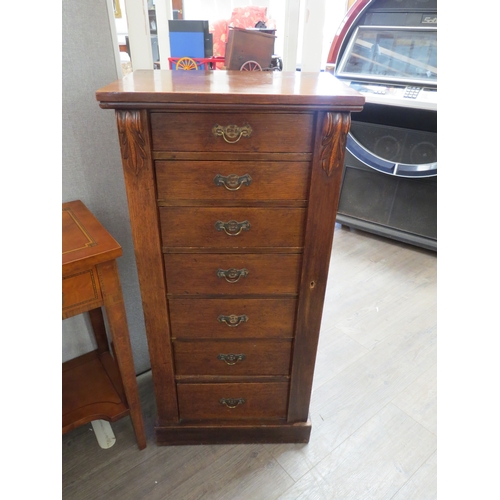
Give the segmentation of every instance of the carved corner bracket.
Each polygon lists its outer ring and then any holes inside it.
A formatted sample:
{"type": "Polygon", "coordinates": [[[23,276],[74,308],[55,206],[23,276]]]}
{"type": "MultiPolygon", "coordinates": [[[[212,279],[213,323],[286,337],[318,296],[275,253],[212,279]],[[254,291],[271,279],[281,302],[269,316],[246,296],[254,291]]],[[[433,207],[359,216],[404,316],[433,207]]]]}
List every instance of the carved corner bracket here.
{"type": "Polygon", "coordinates": [[[329,177],[338,169],[342,169],[343,165],[347,134],[350,128],[351,118],[349,113],[337,113],[327,112],[324,117],[321,137],[320,160],[323,169],[329,177]]]}
{"type": "Polygon", "coordinates": [[[148,154],[147,141],[143,131],[143,124],[140,111],[130,110],[116,110],[117,125],[123,166],[137,175],[148,159],[148,154]]]}

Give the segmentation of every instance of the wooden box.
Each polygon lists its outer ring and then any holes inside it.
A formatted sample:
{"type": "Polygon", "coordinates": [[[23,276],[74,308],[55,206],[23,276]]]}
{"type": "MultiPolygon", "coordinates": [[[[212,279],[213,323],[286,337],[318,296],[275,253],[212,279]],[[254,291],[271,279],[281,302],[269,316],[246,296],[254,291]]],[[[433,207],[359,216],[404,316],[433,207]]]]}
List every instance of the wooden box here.
{"type": "Polygon", "coordinates": [[[258,31],[236,28],[230,28],[229,31],[225,55],[225,65],[228,70],[240,70],[243,64],[249,61],[255,61],[264,69],[270,67],[273,54],[274,54],[274,45],[276,36],[258,31]]]}

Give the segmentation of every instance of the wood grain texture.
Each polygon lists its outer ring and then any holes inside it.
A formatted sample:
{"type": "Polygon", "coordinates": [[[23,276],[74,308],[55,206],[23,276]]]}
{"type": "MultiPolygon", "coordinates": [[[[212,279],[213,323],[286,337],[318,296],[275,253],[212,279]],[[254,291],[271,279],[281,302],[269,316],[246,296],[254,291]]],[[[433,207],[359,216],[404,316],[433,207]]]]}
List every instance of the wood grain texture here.
{"type": "Polygon", "coordinates": [[[149,104],[158,109],[163,103],[173,109],[177,103],[179,109],[189,110],[194,106],[210,106],[219,110],[225,107],[230,110],[247,109],[250,105],[269,110],[270,105],[277,110],[282,106],[287,110],[308,107],[308,109],[361,110],[365,100],[363,96],[338,80],[331,73],[271,72],[211,71],[206,73],[201,71],[157,71],[139,70],[98,90],[95,95],[102,108],[127,108],[128,104],[136,107],[139,101],[142,107],[147,108],[149,104]]]}
{"type": "Polygon", "coordinates": [[[102,311],[101,307],[88,311],[89,317],[94,334],[97,345],[97,350],[101,353],[109,350],[108,341],[105,323],[102,311]]]}
{"type": "Polygon", "coordinates": [[[312,151],[311,131],[314,117],[312,113],[297,114],[281,113],[270,113],[239,112],[241,113],[203,112],[197,113],[195,121],[189,113],[151,113],[152,134],[153,150],[158,151],[174,151],[179,152],[188,151],[267,152],[307,153],[312,151]],[[232,125],[239,127],[250,126],[252,131],[248,137],[234,138],[226,138],[216,135],[211,131],[216,124],[225,127],[232,125]]]}
{"type": "Polygon", "coordinates": [[[213,446],[159,447],[154,445],[154,421],[156,417],[156,407],[151,372],[137,377],[145,420],[145,426],[149,447],[137,454],[130,419],[123,419],[113,424],[113,430],[117,439],[115,445],[107,450],[100,449],[93,432],[84,426],[63,436],[63,477],[72,477],[71,483],[65,483],[63,497],[78,500],[93,498],[121,498],[130,500],[147,497],[160,492],[165,496],[194,474],[190,464],[197,463],[197,471],[202,470],[230,451],[232,446],[213,446]],[[109,461],[111,455],[104,452],[110,451],[116,463],[111,468],[109,461]]]}
{"type": "Polygon", "coordinates": [[[288,384],[283,382],[257,383],[243,383],[193,384],[178,384],[178,391],[181,420],[212,420],[216,419],[231,420],[250,420],[279,418],[284,419],[286,415],[288,392],[288,384]],[[237,399],[240,403],[235,403],[233,408],[221,403],[220,399],[237,399]]]}
{"type": "MultiPolygon", "coordinates": [[[[147,372],[146,385],[144,377],[139,376],[137,380],[141,403],[143,411],[146,437],[148,446],[142,452],[137,452],[137,447],[130,418],[124,418],[112,424],[113,431],[117,439],[113,447],[106,450],[101,449],[90,424],[78,428],[68,433],[63,436],[63,446],[62,475],[68,477],[72,477],[71,481],[65,485],[63,497],[77,499],[106,497],[107,491],[112,490],[123,478],[124,473],[134,477],[134,471],[147,461],[156,455],[153,444],[153,422],[156,405],[154,401],[151,372],[147,372]],[[109,461],[110,455],[102,452],[111,451],[116,462],[113,474],[109,475],[110,468],[109,461]]],[[[133,489],[132,483],[126,487],[133,489]]]]}
{"type": "MultiPolygon", "coordinates": [[[[366,354],[368,350],[353,339],[335,327],[331,327],[332,320],[327,320],[322,324],[319,341],[313,381],[313,391],[317,389],[322,385],[330,380],[334,376],[341,372],[366,354]]],[[[328,291],[324,301],[327,308],[330,301],[328,291]]]]}
{"type": "Polygon", "coordinates": [[[117,110],[116,115],[131,225],[146,326],[147,331],[156,333],[150,336],[148,344],[158,396],[158,408],[163,420],[167,422],[177,421],[178,417],[171,349],[168,339],[169,335],[169,325],[165,292],[164,274],[159,229],[157,223],[156,193],[153,163],[151,159],[149,139],[149,123],[147,111],[123,111],[117,110]]]}
{"type": "Polygon", "coordinates": [[[237,338],[241,339],[250,338],[289,338],[293,336],[295,319],[296,299],[243,299],[225,298],[223,299],[170,299],[169,304],[172,332],[172,338],[237,338]],[[221,316],[225,318],[235,316],[242,319],[234,321],[233,326],[228,326],[229,320],[218,320],[221,316]]]}
{"type": "Polygon", "coordinates": [[[437,365],[434,365],[413,382],[407,389],[396,396],[392,402],[395,405],[414,419],[430,432],[437,435],[437,365]]]}
{"type": "Polygon", "coordinates": [[[195,247],[202,249],[206,247],[217,248],[232,248],[236,246],[242,249],[273,247],[302,247],[304,243],[304,225],[306,210],[301,208],[257,208],[235,207],[200,208],[188,207],[161,207],[159,211],[163,245],[170,248],[183,247],[195,247]],[[242,225],[232,230],[229,224],[231,220],[242,225]]]}
{"type": "Polygon", "coordinates": [[[121,247],[90,211],[81,200],[75,200],[62,204],[62,272],[64,276],[85,270],[99,263],[118,258],[122,253],[121,247]]]}
{"type": "MultiPolygon", "coordinates": [[[[233,202],[237,201],[274,200],[306,200],[308,195],[310,169],[308,162],[301,162],[255,161],[223,161],[219,157],[219,161],[155,161],[159,200],[171,203],[175,200],[215,200],[219,203],[224,200],[233,202]],[[240,178],[245,176],[249,177],[250,181],[237,183],[237,190],[228,190],[223,183],[215,184],[214,179],[218,176],[227,177],[232,174],[240,178]]],[[[226,180],[226,185],[232,186],[226,180]]]]}
{"type": "Polygon", "coordinates": [[[334,113],[328,112],[324,118],[321,135],[321,139],[320,160],[324,171],[331,177],[335,170],[343,167],[343,162],[346,142],[351,122],[349,114],[334,113]]]}
{"type": "Polygon", "coordinates": [[[293,477],[300,476],[306,471],[315,466],[333,449],[338,446],[370,418],[388,404],[398,395],[405,390],[421,375],[431,368],[436,361],[436,328],[424,328],[418,332],[408,333],[400,333],[398,325],[394,325],[390,336],[367,353],[314,391],[310,408],[314,430],[308,447],[300,450],[300,460],[288,453],[282,455],[283,449],[276,448],[271,451],[286,470],[295,471],[293,477]]]}
{"type": "Polygon", "coordinates": [[[261,153],[257,152],[234,152],[229,151],[223,152],[215,152],[197,151],[181,152],[175,151],[171,152],[159,151],[154,151],[152,155],[154,160],[175,160],[192,162],[205,161],[230,162],[265,162],[268,164],[272,162],[310,162],[313,153],[265,152],[261,153]]]}
{"type": "MultiPolygon", "coordinates": [[[[385,413],[385,418],[371,419],[399,398],[408,402],[407,408],[417,409],[420,400],[424,405],[414,415],[421,415],[421,410],[428,408],[421,396],[425,392],[432,393],[435,381],[431,375],[435,366],[435,349],[432,346],[436,334],[436,323],[430,329],[426,316],[435,301],[433,286],[415,302],[411,312],[416,318],[412,328],[401,336],[406,319],[397,314],[400,304],[393,305],[396,321],[387,324],[384,340],[367,348],[336,328],[358,309],[368,308],[376,290],[380,299],[393,292],[389,285],[400,278],[392,272],[395,269],[403,270],[410,294],[412,283],[419,286],[417,277],[423,273],[436,285],[436,254],[363,232],[336,226],[319,346],[327,350],[336,344],[343,355],[340,357],[317,356],[316,367],[322,381],[313,391],[311,417],[314,423],[308,444],[155,446],[154,422],[157,417],[151,372],[137,377],[143,410],[148,447],[138,453],[129,417],[112,424],[117,439],[115,446],[107,450],[100,449],[94,435],[86,425],[62,436],[62,498],[94,500],[96,497],[122,500],[181,498],[184,500],[204,499],[214,500],[225,497],[276,500],[290,488],[288,498],[301,498],[300,492],[308,489],[305,487],[307,477],[311,498],[322,498],[320,486],[331,474],[339,491],[352,487],[354,478],[373,476],[374,498],[434,500],[436,497],[436,452],[430,452],[427,458],[419,441],[415,446],[405,446],[421,439],[423,446],[429,446],[429,433],[410,414],[390,429],[391,413],[385,413]],[[324,386],[317,403],[325,400],[330,392],[332,413],[329,417],[316,402],[316,393],[324,386]],[[323,470],[321,475],[316,467],[324,459],[335,469],[323,470]],[[363,290],[375,279],[370,295],[363,290]],[[338,419],[332,417],[338,410],[343,415],[338,419]],[[393,479],[399,489],[394,493],[393,479]],[[351,408],[346,408],[351,394],[351,408]],[[431,386],[424,389],[425,379],[431,386]],[[343,467],[337,457],[347,463],[343,467]]],[[[372,328],[380,328],[380,317],[373,316],[372,328]]],[[[360,493],[354,482],[353,492],[360,493]]],[[[401,415],[396,409],[392,415],[401,415]]]]}
{"type": "Polygon", "coordinates": [[[434,452],[427,461],[423,463],[420,467],[401,488],[394,496],[392,500],[434,500],[438,498],[437,493],[437,452],[434,452]]]}
{"type": "Polygon", "coordinates": [[[62,399],[63,433],[93,420],[102,419],[113,422],[130,414],[139,449],[146,448],[146,442],[125,308],[116,260],[122,253],[121,247],[105,229],[80,200],[63,204],[63,228],[62,239],[63,243],[62,290],[63,294],[62,315],[63,319],[88,311],[95,336],[97,349],[64,363],[62,380],[63,390],[62,399]],[[109,344],[101,306],[106,310],[110,337],[109,344]]]}
{"type": "MultiPolygon", "coordinates": [[[[337,225],[330,266],[329,285],[326,295],[320,338],[326,343],[335,342],[339,336],[347,336],[341,343],[350,347],[342,352],[346,355],[341,361],[335,356],[324,356],[320,353],[317,358],[317,368],[321,383],[314,390],[310,409],[313,425],[310,442],[307,447],[288,447],[269,445],[268,449],[294,479],[298,479],[314,467],[332,450],[369,418],[399,395],[407,394],[408,387],[433,366],[436,359],[436,321],[429,325],[427,311],[435,306],[436,272],[436,258],[432,253],[357,231],[341,228],[337,225]],[[417,318],[411,329],[405,329],[407,323],[405,318],[398,315],[398,304],[389,305],[397,320],[385,325],[386,338],[369,349],[360,344],[355,348],[356,340],[350,338],[336,328],[336,324],[342,324],[359,309],[363,309],[371,303],[374,293],[381,300],[392,294],[392,288],[401,278],[394,270],[404,270],[404,279],[410,287],[418,288],[419,281],[415,278],[424,272],[434,284],[414,305],[411,315],[416,314],[417,318]]],[[[380,317],[374,316],[371,328],[380,329],[384,323],[380,317]]],[[[427,389],[432,392],[432,385],[427,389]]]]}
{"type": "Polygon", "coordinates": [[[233,340],[201,341],[174,341],[174,357],[177,375],[216,375],[233,376],[244,375],[249,377],[263,375],[289,375],[290,359],[292,343],[288,340],[244,340],[237,339],[233,340]],[[241,359],[233,361],[228,355],[240,355],[241,359]],[[219,359],[220,355],[226,356],[226,360],[219,359]]]}
{"type": "Polygon", "coordinates": [[[126,314],[116,260],[98,264],[97,269],[103,295],[103,303],[108,321],[110,336],[113,343],[113,350],[120,373],[126,398],[138,444],[141,449],[147,445],[144,431],[143,420],[138,391],[134,364],[127,322],[126,314]]]}
{"type": "MultiPolygon", "coordinates": [[[[243,500],[252,500],[256,498],[275,498],[291,484],[291,480],[284,471],[279,468],[272,458],[261,446],[255,445],[233,447],[221,460],[215,460],[211,467],[196,471],[191,478],[170,492],[171,498],[187,499],[202,498],[218,498],[222,500],[228,500],[236,498],[243,500]],[[258,477],[266,486],[265,493],[256,481],[258,477]]],[[[161,493],[151,497],[155,499],[162,499],[161,493]]]]}
{"type": "Polygon", "coordinates": [[[165,254],[165,269],[168,286],[168,293],[172,295],[199,295],[203,294],[240,296],[250,294],[296,294],[298,290],[299,275],[302,256],[280,254],[276,255],[238,254],[197,254],[193,255],[173,254],[165,254]],[[230,269],[247,270],[249,274],[235,282],[229,282],[223,277],[218,277],[217,272],[220,268],[225,271],[230,269]]]}
{"type": "Polygon", "coordinates": [[[313,472],[307,473],[291,488],[278,498],[282,500],[291,499],[313,499],[322,498],[327,499],[338,498],[356,500],[361,498],[378,499],[392,498],[422,465],[436,449],[436,438],[404,413],[392,405],[388,405],[354,433],[316,466],[313,472]],[[386,460],[388,449],[394,460],[386,460]]]}
{"type": "Polygon", "coordinates": [[[228,37],[226,46],[225,59],[224,63],[227,69],[239,71],[243,64],[250,60],[257,62],[263,68],[269,68],[271,65],[271,60],[274,53],[275,35],[267,33],[262,33],[258,31],[251,31],[239,28],[233,28],[228,30],[228,37]]]}
{"type": "Polygon", "coordinates": [[[336,214],[339,199],[344,150],[331,145],[333,136],[345,134],[351,117],[346,113],[319,113],[317,119],[315,153],[312,163],[311,185],[308,214],[306,225],[304,255],[301,276],[291,379],[290,401],[288,417],[289,422],[305,421],[308,415],[317,347],[328,274],[336,214]]]}
{"type": "Polygon", "coordinates": [[[100,306],[102,302],[101,288],[99,282],[95,266],[91,266],[87,269],[68,274],[62,278],[62,318],[65,319],[100,306]]]}
{"type": "MultiPolygon", "coordinates": [[[[383,259],[369,263],[372,271],[370,278],[362,280],[356,279],[347,284],[347,288],[336,294],[336,299],[340,301],[346,309],[346,314],[344,320],[336,325],[340,330],[361,344],[370,349],[385,339],[391,330],[390,325],[401,324],[401,328],[407,331],[414,331],[422,327],[425,321],[429,327],[436,323],[437,308],[436,310],[437,294],[435,277],[437,272],[435,266],[425,265],[419,272],[415,272],[410,264],[408,257],[403,258],[405,252],[400,249],[396,252],[403,257],[389,269],[383,259]],[[346,302],[354,292],[360,286],[364,298],[362,307],[358,307],[355,301],[346,302]],[[419,304],[428,304],[425,314],[417,313],[420,309],[419,304]],[[434,301],[428,301],[433,296],[434,301]],[[379,293],[382,288],[384,293],[379,293]]],[[[427,258],[426,254],[421,255],[417,253],[413,258],[414,262],[417,258],[423,265],[427,258]]],[[[343,272],[335,267],[335,262],[331,261],[335,271],[343,272]]]]}
{"type": "Polygon", "coordinates": [[[95,350],[62,364],[62,432],[65,433],[82,425],[98,419],[114,421],[129,415],[128,407],[119,372],[114,361],[109,352],[100,354],[95,350]]]}
{"type": "MultiPolygon", "coordinates": [[[[257,437],[258,425],[240,432],[232,426],[230,437],[240,443],[245,435],[259,442],[274,437],[279,442],[309,438],[308,410],[338,196],[346,136],[350,122],[350,112],[361,108],[365,98],[326,75],[291,74],[247,76],[210,72],[178,77],[171,72],[139,73],[132,77],[96,93],[102,107],[115,107],[131,216],[157,398],[159,402],[158,443],[167,444],[190,438],[197,443],[204,429],[187,429],[176,422],[176,379],[178,389],[188,382],[224,383],[223,377],[260,384],[263,392],[269,384],[291,377],[287,421],[282,431],[269,427],[257,437]],[[168,309],[171,302],[184,297],[206,299],[297,299],[298,303],[289,341],[266,338],[191,339],[174,337],[168,309]],[[216,195],[213,186],[220,189],[220,172],[214,173],[214,161],[220,171],[237,168],[226,185],[237,193],[216,195]],[[239,169],[256,167],[257,189],[249,190],[251,173],[245,173],[247,183],[238,185],[239,169]],[[240,360],[229,368],[215,361],[220,357],[240,360]],[[290,376],[290,349],[293,345],[293,362],[290,376]],[[299,168],[292,162],[306,159],[299,168]],[[232,352],[235,347],[246,352],[232,352]]],[[[227,443],[227,424],[221,420],[210,436],[227,443]]]]}

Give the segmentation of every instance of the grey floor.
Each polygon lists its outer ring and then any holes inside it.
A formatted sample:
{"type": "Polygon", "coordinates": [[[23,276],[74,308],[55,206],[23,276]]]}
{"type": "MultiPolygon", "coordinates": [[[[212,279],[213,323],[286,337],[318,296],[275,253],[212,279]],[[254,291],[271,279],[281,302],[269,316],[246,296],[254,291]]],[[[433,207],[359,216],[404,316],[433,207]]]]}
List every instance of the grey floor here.
{"type": "Polygon", "coordinates": [[[118,440],[110,449],[100,449],[89,423],[63,436],[63,466],[62,489],[64,499],[176,500],[207,499],[265,500],[278,499],[363,499],[424,500],[437,498],[436,309],[436,253],[358,231],[336,226],[335,236],[311,402],[312,435],[308,445],[236,445],[159,447],[154,444],[153,427],[155,409],[150,372],[138,377],[148,442],[146,450],[138,451],[129,417],[111,425],[118,440]]]}

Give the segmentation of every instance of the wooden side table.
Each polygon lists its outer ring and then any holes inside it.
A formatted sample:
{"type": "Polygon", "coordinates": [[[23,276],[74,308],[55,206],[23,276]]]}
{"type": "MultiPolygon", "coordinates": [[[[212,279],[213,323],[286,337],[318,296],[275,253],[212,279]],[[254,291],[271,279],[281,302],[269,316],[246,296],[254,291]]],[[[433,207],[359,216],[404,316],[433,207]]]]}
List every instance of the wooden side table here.
{"type": "Polygon", "coordinates": [[[123,254],[120,246],[80,200],[62,204],[62,320],[88,311],[98,348],[62,364],[62,430],[63,434],[79,426],[94,420],[101,419],[114,422],[130,414],[139,449],[146,448],[146,440],[124,304],[116,261],[123,254]],[[111,349],[108,342],[105,324],[101,307],[105,308],[111,340],[111,349]]]}

